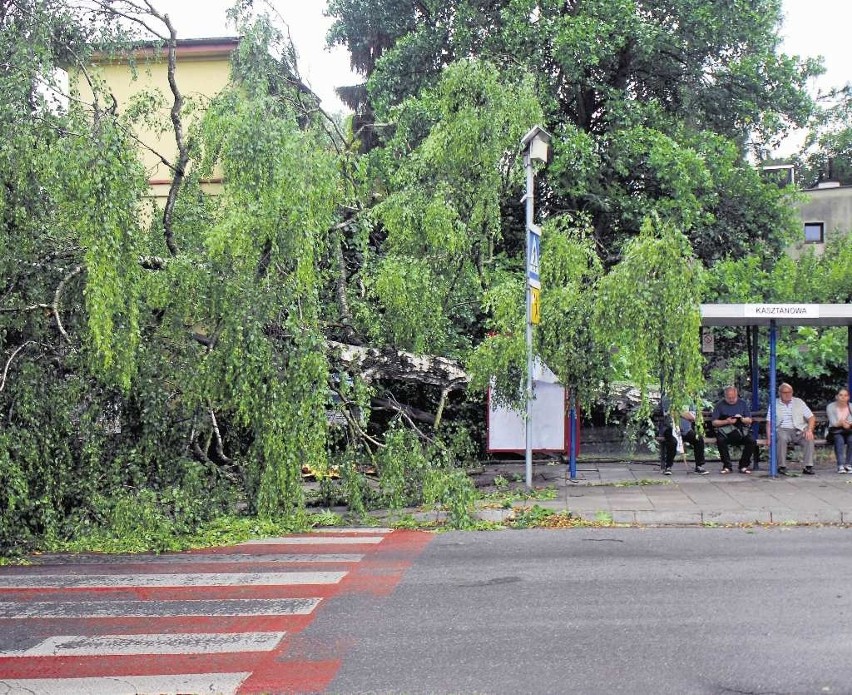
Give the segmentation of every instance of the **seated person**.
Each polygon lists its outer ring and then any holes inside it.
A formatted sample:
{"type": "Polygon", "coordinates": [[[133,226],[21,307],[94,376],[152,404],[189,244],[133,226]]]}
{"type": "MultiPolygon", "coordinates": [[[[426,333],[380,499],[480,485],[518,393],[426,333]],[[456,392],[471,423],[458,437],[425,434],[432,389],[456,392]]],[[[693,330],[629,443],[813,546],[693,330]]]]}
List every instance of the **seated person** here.
{"type": "Polygon", "coordinates": [[[690,444],[694,450],[695,462],[694,472],[700,475],[705,475],[709,473],[704,467],[705,460],[704,453],[704,438],[697,433],[694,425],[696,418],[696,410],[692,407],[679,413],[670,412],[669,405],[665,398],[662,403],[665,417],[665,423],[663,432],[664,442],[664,475],[671,475],[671,471],[678,448],[678,439],[674,424],[678,420],[679,433],[681,440],[681,452],[686,443],[690,444]]]}
{"type": "Polygon", "coordinates": [[[721,474],[729,474],[732,470],[732,466],[729,449],[729,445],[742,445],[742,451],[739,461],[739,473],[750,474],[749,463],[756,447],[756,443],[748,428],[753,423],[750,414],[750,408],[746,402],[740,398],[736,387],[729,386],[724,389],[724,399],[718,402],[714,408],[712,415],[712,424],[716,431],[716,440],[722,463],[721,474]]]}
{"type": "Polygon", "coordinates": [[[849,402],[850,396],[849,391],[845,388],[839,388],[834,401],[828,404],[826,411],[828,422],[828,441],[832,443],[834,447],[838,473],[847,473],[852,472],[852,409],[849,402]]]}
{"type": "MultiPolygon", "coordinates": [[[[801,446],[803,451],[803,475],[814,475],[813,463],[814,453],[814,431],[816,423],[816,418],[810,409],[801,399],[793,397],[793,387],[787,383],[782,383],[778,388],[779,395],[775,403],[776,414],[778,419],[776,451],[777,470],[779,474],[786,474],[786,461],[787,449],[790,444],[801,446]]],[[[772,424],[769,415],[767,421],[767,438],[772,437],[772,424]]]]}

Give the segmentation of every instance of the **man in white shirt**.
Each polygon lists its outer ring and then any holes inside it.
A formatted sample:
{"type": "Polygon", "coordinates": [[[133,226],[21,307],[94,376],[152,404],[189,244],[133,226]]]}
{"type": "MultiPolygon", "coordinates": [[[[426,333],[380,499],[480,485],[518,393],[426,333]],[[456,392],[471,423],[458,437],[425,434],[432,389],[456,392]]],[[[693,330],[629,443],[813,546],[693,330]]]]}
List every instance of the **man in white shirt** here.
{"type": "MultiPolygon", "coordinates": [[[[787,383],[782,383],[779,387],[779,397],[776,401],[775,407],[778,420],[776,451],[777,470],[779,474],[786,474],[786,459],[787,449],[790,444],[801,446],[803,451],[803,475],[814,475],[813,465],[814,451],[814,431],[816,424],[815,416],[808,406],[801,399],[793,397],[793,387],[787,383]]],[[[768,416],[767,421],[767,438],[772,437],[772,424],[768,416]]]]}

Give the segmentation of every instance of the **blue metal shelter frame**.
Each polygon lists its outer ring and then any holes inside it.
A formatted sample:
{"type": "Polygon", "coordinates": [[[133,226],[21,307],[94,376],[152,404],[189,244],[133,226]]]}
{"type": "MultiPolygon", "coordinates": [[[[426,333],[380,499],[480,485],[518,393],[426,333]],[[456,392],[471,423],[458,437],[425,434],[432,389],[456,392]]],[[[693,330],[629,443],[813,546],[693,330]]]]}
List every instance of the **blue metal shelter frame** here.
{"type": "MultiPolygon", "coordinates": [[[[759,401],[758,366],[758,336],[760,326],[769,326],[769,383],[767,403],[769,416],[773,429],[769,444],[770,477],[777,476],[775,427],[777,422],[775,407],[777,390],[776,357],[778,325],[806,326],[847,326],[847,388],[852,392],[852,304],[701,304],[701,326],[747,326],[750,332],[752,399],[753,408],[759,401]]],[[[760,425],[754,424],[755,437],[760,425]]]]}

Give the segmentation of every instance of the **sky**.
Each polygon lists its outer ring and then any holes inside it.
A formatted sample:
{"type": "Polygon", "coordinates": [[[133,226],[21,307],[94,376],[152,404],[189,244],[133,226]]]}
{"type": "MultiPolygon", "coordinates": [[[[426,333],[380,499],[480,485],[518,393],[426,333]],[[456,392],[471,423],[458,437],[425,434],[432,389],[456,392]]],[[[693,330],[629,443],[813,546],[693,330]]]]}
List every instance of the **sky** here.
{"type": "MultiPolygon", "coordinates": [[[[784,52],[804,56],[824,55],[827,74],[810,84],[813,93],[852,81],[852,41],[849,37],[849,28],[852,24],[852,0],[783,0],[785,20],[781,33],[784,38],[784,52]]],[[[325,36],[331,22],[323,14],[326,4],[325,0],[269,0],[288,24],[299,55],[299,67],[304,80],[322,100],[322,105],[327,111],[334,112],[345,109],[334,93],[334,87],[359,83],[360,79],[350,71],[348,54],[342,46],[330,51],[325,48],[325,36]]],[[[225,12],[232,4],[232,0],[152,0],[155,6],[169,15],[181,38],[205,37],[233,35],[235,30],[227,25],[225,12]]],[[[264,4],[256,0],[256,7],[264,4]]]]}

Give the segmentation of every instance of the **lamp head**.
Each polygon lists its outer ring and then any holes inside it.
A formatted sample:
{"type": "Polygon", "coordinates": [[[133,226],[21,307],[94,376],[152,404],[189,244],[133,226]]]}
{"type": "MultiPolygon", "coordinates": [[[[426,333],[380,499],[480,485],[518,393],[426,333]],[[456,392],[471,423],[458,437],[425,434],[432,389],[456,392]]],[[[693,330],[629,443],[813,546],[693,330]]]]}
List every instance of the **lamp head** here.
{"type": "Polygon", "coordinates": [[[521,140],[522,150],[529,153],[530,159],[547,163],[549,154],[549,146],[551,139],[551,135],[540,126],[536,125],[521,140]]]}

